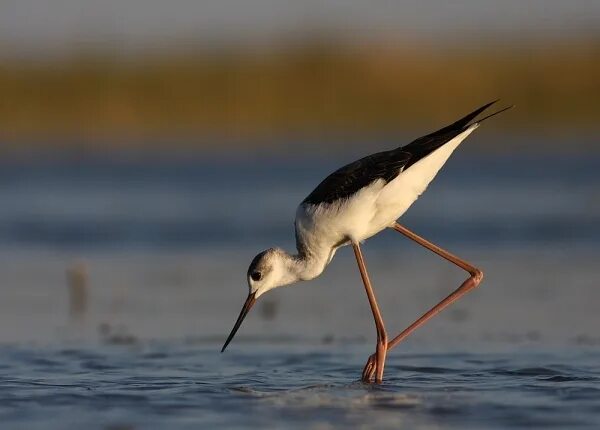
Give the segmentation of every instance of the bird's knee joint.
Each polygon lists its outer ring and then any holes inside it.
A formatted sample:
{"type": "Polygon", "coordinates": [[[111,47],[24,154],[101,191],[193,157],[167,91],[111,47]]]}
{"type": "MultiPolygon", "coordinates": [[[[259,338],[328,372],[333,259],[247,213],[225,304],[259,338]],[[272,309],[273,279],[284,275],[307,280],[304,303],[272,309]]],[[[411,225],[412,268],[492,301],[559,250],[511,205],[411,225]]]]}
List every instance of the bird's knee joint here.
{"type": "Polygon", "coordinates": [[[475,268],[471,274],[474,281],[476,285],[480,284],[481,280],[482,281],[484,276],[483,272],[479,269],[475,268]]]}

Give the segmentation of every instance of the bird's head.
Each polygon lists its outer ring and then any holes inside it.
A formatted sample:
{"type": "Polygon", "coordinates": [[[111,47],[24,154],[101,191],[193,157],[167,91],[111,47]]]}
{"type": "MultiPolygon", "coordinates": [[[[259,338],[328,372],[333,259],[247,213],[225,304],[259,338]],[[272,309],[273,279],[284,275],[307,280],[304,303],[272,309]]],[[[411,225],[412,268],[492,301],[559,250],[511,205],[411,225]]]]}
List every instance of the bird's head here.
{"type": "Polygon", "coordinates": [[[289,256],[286,252],[279,248],[270,248],[256,255],[251,262],[247,272],[247,279],[250,295],[254,295],[256,299],[269,290],[294,282],[295,280],[291,275],[288,262],[289,256]]]}
{"type": "Polygon", "coordinates": [[[247,274],[247,280],[249,289],[249,293],[236,322],[221,351],[223,352],[234,336],[248,313],[259,297],[269,290],[295,282],[298,278],[295,276],[291,267],[291,257],[284,250],[277,248],[271,248],[262,252],[255,256],[250,265],[247,274]]]}

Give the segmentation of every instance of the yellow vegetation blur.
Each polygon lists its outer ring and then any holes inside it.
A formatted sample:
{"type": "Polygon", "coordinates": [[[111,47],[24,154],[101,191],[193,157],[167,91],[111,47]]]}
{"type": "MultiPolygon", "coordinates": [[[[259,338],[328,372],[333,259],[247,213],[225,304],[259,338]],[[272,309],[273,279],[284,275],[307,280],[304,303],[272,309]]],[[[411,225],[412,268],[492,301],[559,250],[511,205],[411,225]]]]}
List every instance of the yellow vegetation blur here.
{"type": "Polygon", "coordinates": [[[425,123],[443,123],[497,97],[518,106],[501,126],[521,130],[593,130],[600,118],[600,43],[586,42],[567,46],[525,47],[487,47],[478,51],[398,47],[359,47],[316,44],[283,48],[188,52],[184,54],[117,59],[91,55],[34,62],[5,62],[0,65],[0,135],[10,140],[40,136],[152,136],[171,133],[189,133],[260,137],[294,133],[364,133],[413,130],[425,123]]]}

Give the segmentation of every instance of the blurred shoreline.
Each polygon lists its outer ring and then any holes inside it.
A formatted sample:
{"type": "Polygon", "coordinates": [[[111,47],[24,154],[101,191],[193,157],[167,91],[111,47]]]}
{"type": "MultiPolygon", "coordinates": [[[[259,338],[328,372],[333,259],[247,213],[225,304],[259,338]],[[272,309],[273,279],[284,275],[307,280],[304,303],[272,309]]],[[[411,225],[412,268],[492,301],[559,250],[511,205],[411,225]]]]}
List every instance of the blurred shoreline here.
{"type": "MultiPolygon", "coordinates": [[[[348,137],[411,135],[415,137],[444,125],[489,100],[502,98],[500,105],[515,104],[517,108],[488,125],[489,129],[512,135],[547,137],[552,148],[560,149],[568,137],[571,146],[586,150],[594,148],[600,105],[593,95],[600,94],[600,38],[585,38],[561,44],[496,45],[439,47],[423,44],[412,47],[390,43],[364,46],[321,41],[282,47],[212,49],[200,48],[173,53],[157,53],[126,58],[89,52],[35,61],[5,59],[0,62],[0,135],[4,152],[24,148],[38,150],[59,148],[74,149],[196,148],[210,150],[218,145],[219,149],[273,147],[281,136],[297,136],[299,140],[344,140],[348,137]]],[[[494,148],[507,142],[491,143],[494,148]]]]}

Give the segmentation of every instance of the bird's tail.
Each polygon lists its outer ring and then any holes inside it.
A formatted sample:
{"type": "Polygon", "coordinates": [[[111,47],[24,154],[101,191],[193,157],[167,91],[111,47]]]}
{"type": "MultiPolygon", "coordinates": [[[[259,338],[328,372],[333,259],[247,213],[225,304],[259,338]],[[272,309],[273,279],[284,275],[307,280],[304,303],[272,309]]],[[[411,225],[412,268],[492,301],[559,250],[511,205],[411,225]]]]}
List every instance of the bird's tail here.
{"type": "Polygon", "coordinates": [[[493,113],[479,120],[475,120],[481,113],[499,100],[499,99],[484,105],[447,126],[417,139],[405,146],[398,148],[399,150],[404,151],[410,150],[413,151],[422,151],[428,153],[436,149],[468,129],[476,128],[480,124],[487,119],[499,114],[512,107],[510,106],[493,113]]]}
{"type": "Polygon", "coordinates": [[[398,148],[399,151],[408,151],[414,154],[419,154],[423,157],[445,144],[455,137],[469,129],[474,129],[482,122],[514,106],[512,106],[502,109],[479,120],[474,119],[492,105],[499,101],[498,99],[484,105],[451,124],[441,129],[417,139],[405,146],[398,148]]]}

